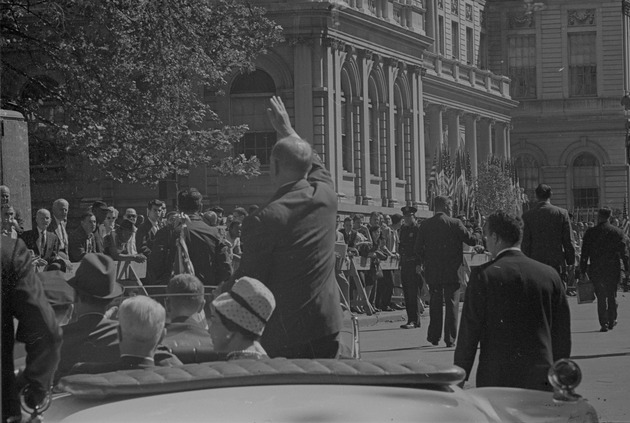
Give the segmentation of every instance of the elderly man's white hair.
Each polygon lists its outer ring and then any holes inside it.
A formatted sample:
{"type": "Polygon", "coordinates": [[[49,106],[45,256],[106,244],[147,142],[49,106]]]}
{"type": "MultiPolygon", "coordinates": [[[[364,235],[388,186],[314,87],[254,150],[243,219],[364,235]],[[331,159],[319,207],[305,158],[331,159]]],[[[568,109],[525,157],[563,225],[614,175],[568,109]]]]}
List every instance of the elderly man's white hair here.
{"type": "Polygon", "coordinates": [[[152,342],[155,346],[159,341],[164,329],[166,316],[165,310],[161,305],[151,298],[144,296],[135,296],[127,299],[120,305],[118,313],[119,324],[123,339],[127,339],[131,341],[145,343],[152,342]]]}

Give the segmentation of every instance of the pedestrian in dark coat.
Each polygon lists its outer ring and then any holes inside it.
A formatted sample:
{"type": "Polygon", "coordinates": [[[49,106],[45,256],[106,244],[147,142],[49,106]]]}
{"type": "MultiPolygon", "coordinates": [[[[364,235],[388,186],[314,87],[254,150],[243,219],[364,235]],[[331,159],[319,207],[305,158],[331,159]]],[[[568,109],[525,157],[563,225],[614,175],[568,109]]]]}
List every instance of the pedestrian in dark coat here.
{"type": "Polygon", "coordinates": [[[476,381],[476,387],[500,386],[551,391],[547,378],[548,370],[555,360],[569,357],[571,350],[570,323],[570,312],[560,277],[554,269],[527,257],[518,248],[521,237],[522,223],[519,218],[498,211],[488,217],[485,229],[487,245],[495,260],[478,267],[473,267],[462,312],[460,334],[455,352],[454,364],[465,369],[468,380],[479,344],[480,352],[476,381]]]}
{"type": "Polygon", "coordinates": [[[329,173],[306,141],[300,139],[291,126],[288,115],[280,99],[274,96],[268,115],[281,138],[274,146],[271,157],[271,174],[277,190],[268,203],[243,221],[242,234],[243,256],[235,277],[247,276],[257,279],[269,288],[276,300],[276,309],[266,326],[261,342],[270,357],[279,356],[298,358],[334,358],[337,354],[339,345],[338,336],[341,326],[341,312],[339,290],[335,276],[335,255],[337,198],[333,182],[329,173]]]}
{"type": "Polygon", "coordinates": [[[437,346],[444,328],[444,340],[448,348],[453,346],[457,335],[457,330],[460,286],[458,270],[463,263],[463,251],[462,242],[474,247],[480,241],[479,237],[468,230],[460,220],[451,217],[452,201],[447,197],[439,196],[434,199],[435,215],[423,222],[420,226],[415,248],[424,266],[424,276],[430,290],[430,320],[427,338],[430,343],[437,346]],[[443,302],[445,306],[444,326],[442,325],[443,315],[443,302]]]}
{"type": "Polygon", "coordinates": [[[537,206],[523,214],[524,227],[523,231],[522,252],[529,257],[553,267],[560,273],[565,265],[571,266],[575,265],[575,251],[570,219],[567,211],[550,203],[552,192],[548,185],[541,184],[536,188],[537,206]]]}
{"type": "Polygon", "coordinates": [[[622,230],[610,224],[609,220],[612,212],[610,208],[601,208],[598,213],[598,224],[594,227],[588,229],[584,235],[580,261],[581,275],[587,274],[594,285],[597,298],[599,322],[603,333],[617,325],[617,303],[616,299],[617,287],[621,277],[621,262],[623,262],[625,272],[629,271],[629,256],[625,236],[622,230]]]}

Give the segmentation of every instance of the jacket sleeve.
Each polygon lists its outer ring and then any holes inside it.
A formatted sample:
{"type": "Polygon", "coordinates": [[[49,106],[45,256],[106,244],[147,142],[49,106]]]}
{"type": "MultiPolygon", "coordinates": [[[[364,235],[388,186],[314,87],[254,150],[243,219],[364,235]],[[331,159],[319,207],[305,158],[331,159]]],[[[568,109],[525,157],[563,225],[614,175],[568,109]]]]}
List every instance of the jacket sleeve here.
{"type": "Polygon", "coordinates": [[[232,268],[230,256],[230,249],[221,239],[217,240],[215,255],[215,266],[214,266],[216,273],[216,278],[217,284],[219,284],[229,280],[232,275],[232,268]]]}
{"type": "Polygon", "coordinates": [[[147,267],[152,283],[156,283],[167,282],[173,269],[173,265],[175,256],[172,251],[174,247],[175,242],[172,236],[173,231],[169,227],[165,227],[157,231],[153,245],[153,249],[148,258],[147,267]]]}
{"type": "Polygon", "coordinates": [[[531,235],[532,237],[530,224],[528,224],[528,219],[524,217],[523,220],[524,225],[523,228],[523,235],[521,245],[521,250],[526,256],[531,257],[531,250],[532,246],[531,235]]]}
{"type": "Polygon", "coordinates": [[[30,255],[22,241],[17,240],[12,258],[12,277],[15,282],[14,292],[10,299],[11,308],[14,316],[18,321],[18,328],[16,334],[16,340],[24,343],[27,355],[26,360],[26,367],[22,375],[22,384],[31,384],[42,390],[48,390],[51,385],[54,372],[59,361],[62,338],[60,329],[57,324],[53,310],[45,298],[42,286],[35,277],[30,255]]]}
{"type": "Polygon", "coordinates": [[[324,183],[334,190],[334,185],[329,171],[325,167],[318,154],[313,150],[313,157],[312,166],[306,179],[311,183],[315,182],[319,182],[324,183]]]}
{"type": "Polygon", "coordinates": [[[80,262],[83,257],[86,253],[86,249],[85,240],[81,239],[74,231],[69,236],[68,243],[68,247],[69,257],[71,262],[80,262]]]}
{"type": "Polygon", "coordinates": [[[566,264],[570,266],[575,265],[575,250],[574,243],[573,232],[571,228],[569,216],[566,211],[563,215],[562,242],[566,264]]]}
{"type": "Polygon", "coordinates": [[[474,247],[476,245],[482,240],[477,232],[470,231],[466,228],[462,222],[458,220],[458,229],[461,236],[462,242],[474,247]]]}
{"type": "Polygon", "coordinates": [[[482,330],[485,324],[486,296],[486,281],[483,272],[476,266],[472,271],[462,311],[459,336],[454,357],[454,364],[460,367],[466,371],[466,380],[468,380],[474,363],[478,345],[482,335],[482,330]]]}

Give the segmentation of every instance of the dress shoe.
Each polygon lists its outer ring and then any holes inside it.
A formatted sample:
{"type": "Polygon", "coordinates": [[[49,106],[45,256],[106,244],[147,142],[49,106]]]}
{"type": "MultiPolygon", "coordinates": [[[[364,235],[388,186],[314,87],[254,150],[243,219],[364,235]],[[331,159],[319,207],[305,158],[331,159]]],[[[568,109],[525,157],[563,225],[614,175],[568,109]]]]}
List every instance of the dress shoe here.
{"type": "Polygon", "coordinates": [[[383,307],[383,311],[389,312],[394,311],[394,308],[393,308],[389,306],[388,306],[384,308],[383,307]]]}
{"type": "Polygon", "coordinates": [[[397,310],[404,310],[405,308],[406,307],[400,304],[392,304],[392,308],[396,309],[397,310]]]}
{"type": "Polygon", "coordinates": [[[435,346],[438,346],[439,345],[439,341],[435,340],[437,341],[434,341],[427,339],[428,342],[435,346]]]}
{"type": "Polygon", "coordinates": [[[609,323],[608,328],[610,330],[611,330],[617,325],[617,321],[616,320],[614,321],[609,323]]]}
{"type": "Polygon", "coordinates": [[[447,342],[446,345],[447,349],[448,348],[454,347],[454,343],[451,343],[447,342]]]}
{"type": "Polygon", "coordinates": [[[608,331],[608,327],[605,325],[600,328],[600,332],[606,332],[608,331]]]}
{"type": "Polygon", "coordinates": [[[401,328],[406,329],[412,329],[418,327],[415,323],[411,322],[404,324],[400,326],[401,328]]]}

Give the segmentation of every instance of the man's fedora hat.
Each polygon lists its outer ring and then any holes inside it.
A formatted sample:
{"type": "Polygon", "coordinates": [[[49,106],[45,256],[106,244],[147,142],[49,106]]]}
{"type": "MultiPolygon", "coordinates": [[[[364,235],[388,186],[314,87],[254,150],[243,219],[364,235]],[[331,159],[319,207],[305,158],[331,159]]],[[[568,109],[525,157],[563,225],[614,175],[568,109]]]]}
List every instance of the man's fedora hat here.
{"type": "Polygon", "coordinates": [[[109,257],[100,253],[93,253],[84,255],[74,276],[67,283],[79,292],[96,298],[107,299],[111,299],[119,297],[123,293],[124,289],[122,285],[116,282],[116,263],[109,257]]]}
{"type": "Polygon", "coordinates": [[[416,213],[417,211],[418,210],[414,207],[410,206],[406,206],[401,208],[403,215],[412,215],[416,213]]]}

